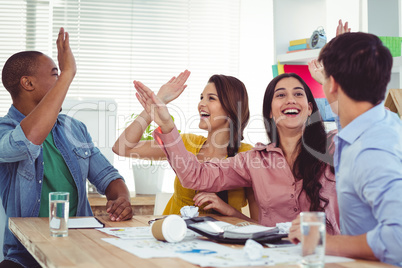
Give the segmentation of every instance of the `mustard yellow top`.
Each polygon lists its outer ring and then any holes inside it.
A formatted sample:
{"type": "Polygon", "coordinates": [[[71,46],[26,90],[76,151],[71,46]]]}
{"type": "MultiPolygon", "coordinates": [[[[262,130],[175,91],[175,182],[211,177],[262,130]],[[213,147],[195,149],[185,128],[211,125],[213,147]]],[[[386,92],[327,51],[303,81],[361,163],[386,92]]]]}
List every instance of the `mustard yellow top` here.
{"type": "MultiPolygon", "coordinates": [[[[176,214],[180,214],[180,209],[184,206],[190,206],[194,205],[193,199],[197,191],[195,190],[185,188],[181,185],[180,181],[176,175],[174,183],[174,192],[171,198],[165,208],[163,215],[176,214]]],[[[192,134],[182,134],[181,136],[184,144],[187,150],[195,155],[197,155],[205,142],[208,139],[203,136],[192,134]]],[[[228,190],[228,204],[235,208],[237,210],[241,212],[241,208],[247,205],[247,201],[244,187],[239,189],[228,190]]],[[[238,152],[243,152],[252,149],[251,145],[242,142],[238,152]]],[[[199,214],[210,214],[216,212],[213,210],[206,210],[206,211],[199,207],[199,214]]]]}

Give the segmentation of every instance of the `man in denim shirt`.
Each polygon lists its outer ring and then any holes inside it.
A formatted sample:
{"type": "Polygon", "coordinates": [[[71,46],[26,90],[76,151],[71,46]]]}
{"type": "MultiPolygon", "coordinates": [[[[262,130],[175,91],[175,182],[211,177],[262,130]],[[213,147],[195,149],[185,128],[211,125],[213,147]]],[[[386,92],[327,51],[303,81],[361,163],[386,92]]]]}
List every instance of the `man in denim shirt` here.
{"type": "MultiPolygon", "coordinates": [[[[60,75],[56,66],[52,59],[39,52],[31,51],[16,53],[8,59],[4,66],[2,76],[4,87],[10,92],[13,103],[7,115],[0,120],[0,193],[7,217],[35,217],[48,215],[48,193],[52,191],[70,191],[70,216],[93,216],[86,194],[86,180],[89,179],[97,188],[99,192],[107,197],[107,211],[112,221],[118,221],[130,219],[133,214],[130,203],[130,198],[128,190],[121,176],[93,144],[90,136],[84,124],[68,116],[59,114],[64,99],[76,72],[75,60],[70,48],[68,34],[61,28],[57,40],[58,56],[60,75]]],[[[0,267],[35,267],[39,265],[6,227],[3,250],[5,258],[0,267]]]]}

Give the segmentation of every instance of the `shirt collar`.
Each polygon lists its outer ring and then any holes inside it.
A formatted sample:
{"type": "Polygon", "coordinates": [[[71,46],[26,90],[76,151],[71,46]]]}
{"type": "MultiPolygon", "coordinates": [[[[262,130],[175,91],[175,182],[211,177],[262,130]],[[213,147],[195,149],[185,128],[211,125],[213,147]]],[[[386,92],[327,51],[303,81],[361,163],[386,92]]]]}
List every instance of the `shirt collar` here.
{"type": "MultiPolygon", "coordinates": [[[[23,114],[12,104],[7,114],[13,119],[19,122],[21,122],[26,116],[23,114]]],[[[57,116],[56,122],[59,122],[59,118],[57,116]]]]}
{"type": "Polygon", "coordinates": [[[271,151],[278,152],[282,154],[283,154],[282,150],[278,147],[277,148],[275,143],[269,143],[268,145],[261,143],[257,143],[253,149],[254,150],[261,151],[265,151],[269,152],[271,151]]]}
{"type": "Polygon", "coordinates": [[[382,102],[369,110],[362,114],[356,118],[340,131],[338,135],[340,139],[344,140],[350,144],[354,142],[357,138],[374,124],[377,122],[382,120],[385,116],[385,110],[384,103],[382,102]]]}
{"type": "Polygon", "coordinates": [[[19,122],[20,122],[25,118],[25,114],[24,116],[14,105],[11,105],[10,110],[9,108],[8,114],[11,118],[19,122]]]}

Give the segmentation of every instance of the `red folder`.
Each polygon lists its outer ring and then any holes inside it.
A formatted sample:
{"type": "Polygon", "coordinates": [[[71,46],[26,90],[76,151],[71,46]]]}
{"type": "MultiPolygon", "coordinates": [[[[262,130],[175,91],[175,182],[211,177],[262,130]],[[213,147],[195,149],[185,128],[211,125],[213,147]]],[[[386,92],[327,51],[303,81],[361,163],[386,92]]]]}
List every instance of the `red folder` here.
{"type": "Polygon", "coordinates": [[[295,73],[299,75],[307,84],[310,88],[315,99],[316,98],[325,98],[325,94],[324,93],[321,85],[312,78],[307,65],[286,65],[285,63],[284,68],[284,72],[287,73],[295,73]]]}

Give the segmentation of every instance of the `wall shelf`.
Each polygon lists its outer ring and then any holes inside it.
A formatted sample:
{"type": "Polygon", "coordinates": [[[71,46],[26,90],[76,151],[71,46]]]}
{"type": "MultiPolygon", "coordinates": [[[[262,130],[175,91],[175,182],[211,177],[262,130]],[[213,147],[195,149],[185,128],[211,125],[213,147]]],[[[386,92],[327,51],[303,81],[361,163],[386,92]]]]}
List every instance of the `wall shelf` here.
{"type": "MultiPolygon", "coordinates": [[[[309,50],[290,53],[286,53],[290,40],[297,40],[303,38],[309,38],[314,30],[320,25],[325,29],[328,41],[335,37],[338,20],[348,21],[353,31],[359,31],[371,33],[380,36],[402,36],[402,0],[390,0],[386,1],[376,0],[362,0],[358,1],[342,0],[333,1],[331,0],[273,0],[274,14],[274,34],[275,60],[274,64],[278,63],[283,64],[304,65],[313,59],[318,58],[320,49],[309,50]]],[[[394,57],[391,80],[387,88],[402,88],[402,57],[394,57]]]]}
{"type": "MultiPolygon", "coordinates": [[[[314,49],[316,50],[303,51],[291,53],[277,55],[277,59],[279,63],[284,64],[289,64],[302,65],[306,64],[311,60],[317,58],[318,58],[321,49],[314,49]]],[[[399,73],[401,72],[402,64],[402,56],[398,56],[400,57],[395,57],[393,58],[393,62],[392,73],[399,73]]]]}
{"type": "Polygon", "coordinates": [[[309,61],[318,57],[321,49],[313,49],[315,50],[311,50],[296,52],[290,53],[277,55],[277,61],[282,64],[293,64],[300,65],[308,63],[309,61]]]}

